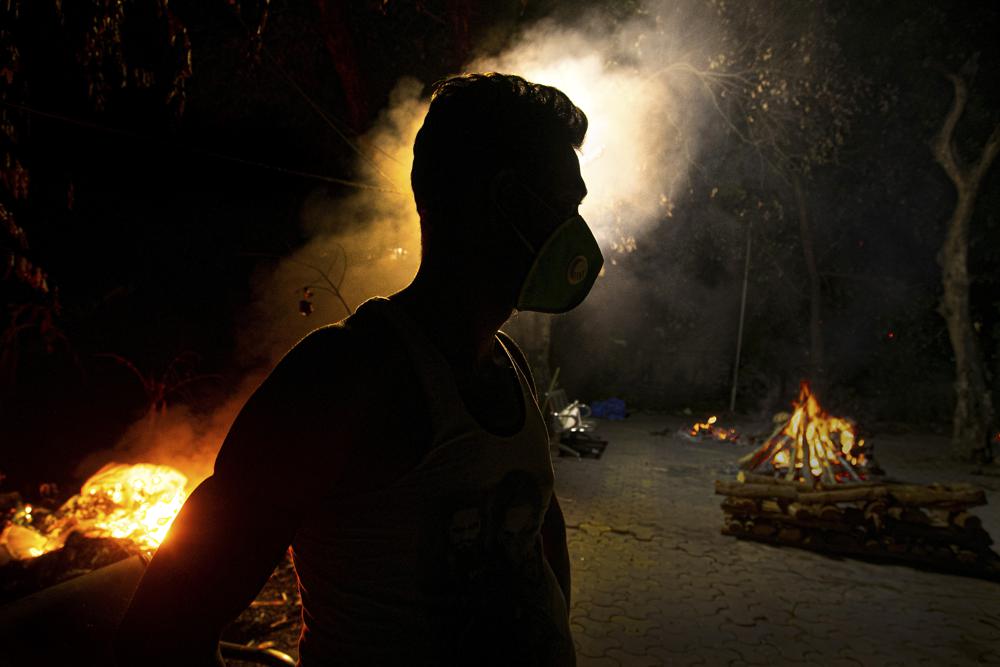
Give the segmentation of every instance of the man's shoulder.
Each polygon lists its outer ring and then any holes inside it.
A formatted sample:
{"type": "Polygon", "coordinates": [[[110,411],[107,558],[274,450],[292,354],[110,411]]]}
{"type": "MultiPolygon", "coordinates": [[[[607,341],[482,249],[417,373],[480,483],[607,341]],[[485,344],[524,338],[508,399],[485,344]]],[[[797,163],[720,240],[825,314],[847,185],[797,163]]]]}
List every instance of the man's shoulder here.
{"type": "Polygon", "coordinates": [[[361,379],[370,374],[373,369],[381,364],[381,349],[387,342],[384,337],[366,327],[359,326],[350,318],[344,321],[317,328],[298,341],[284,356],[276,366],[273,374],[282,379],[306,379],[328,385],[348,379],[361,379]]]}

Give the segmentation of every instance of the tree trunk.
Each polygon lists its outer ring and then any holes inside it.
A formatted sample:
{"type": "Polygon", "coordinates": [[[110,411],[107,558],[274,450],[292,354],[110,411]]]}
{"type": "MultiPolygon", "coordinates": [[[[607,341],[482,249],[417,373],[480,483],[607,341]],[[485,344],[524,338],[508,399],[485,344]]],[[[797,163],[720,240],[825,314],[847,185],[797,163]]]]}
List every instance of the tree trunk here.
{"type": "Polygon", "coordinates": [[[956,205],[947,225],[946,238],[937,258],[942,271],[943,293],[939,311],[946,323],[955,358],[955,410],[953,419],[952,454],[963,461],[984,462],[990,457],[988,441],[992,412],[992,397],[986,378],[985,365],[970,311],[968,262],[969,230],[976,199],[982,180],[1000,149],[1000,124],[995,127],[976,163],[966,166],[959,157],[954,142],[954,129],[964,110],[968,92],[967,83],[961,74],[944,72],[954,87],[953,103],[932,146],[934,157],[952,181],[957,191],[956,205]]]}
{"type": "Polygon", "coordinates": [[[955,409],[953,421],[952,447],[954,455],[964,460],[979,460],[985,457],[989,425],[992,415],[990,395],[985,376],[983,360],[977,336],[972,323],[969,300],[969,279],[967,265],[969,223],[972,217],[975,194],[959,189],[958,202],[948,224],[945,242],[938,255],[938,262],[942,270],[943,293],[939,310],[946,323],[955,358],[955,409]]]}
{"type": "Polygon", "coordinates": [[[822,388],[825,372],[825,356],[822,323],[822,297],[820,277],[816,261],[807,205],[802,188],[801,177],[797,174],[793,174],[792,179],[799,216],[800,233],[809,284],[809,338],[810,342],[809,355],[809,378],[815,387],[822,388]]]}

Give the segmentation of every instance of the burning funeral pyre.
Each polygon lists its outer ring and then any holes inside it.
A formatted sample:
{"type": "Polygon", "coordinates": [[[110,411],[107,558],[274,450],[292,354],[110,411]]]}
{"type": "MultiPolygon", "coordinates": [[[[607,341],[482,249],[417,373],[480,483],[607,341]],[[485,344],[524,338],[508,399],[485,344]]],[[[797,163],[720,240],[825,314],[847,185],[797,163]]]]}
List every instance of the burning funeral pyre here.
{"type": "Polygon", "coordinates": [[[697,440],[706,439],[737,443],[741,442],[741,436],[735,429],[723,427],[718,425],[718,420],[716,416],[711,416],[704,422],[698,422],[694,424],[686,431],[682,431],[681,435],[690,440],[697,440]]]}
{"type": "Polygon", "coordinates": [[[742,470],[735,481],[716,481],[715,492],[725,497],[723,535],[862,558],[898,561],[931,568],[1000,580],[1000,557],[990,549],[992,539],[969,509],[986,503],[984,490],[965,484],[910,485],[883,480],[873,460],[871,448],[857,434],[855,422],[826,414],[804,382],[793,412],[761,447],[739,461],[742,470]]]}
{"type": "Polygon", "coordinates": [[[0,549],[5,549],[10,558],[21,560],[34,558],[63,547],[71,533],[94,538],[114,538],[131,542],[140,551],[153,551],[159,546],[184,502],[186,495],[187,478],[177,470],[168,466],[144,463],[132,465],[110,463],[84,482],[79,494],[72,497],[57,510],[49,512],[29,504],[21,504],[13,509],[13,514],[0,536],[0,549]]]}
{"type": "Polygon", "coordinates": [[[830,416],[822,409],[807,382],[803,382],[791,416],[777,427],[770,437],[756,450],[740,460],[741,468],[751,472],[770,474],[786,481],[834,484],[848,481],[859,482],[866,480],[876,471],[870,449],[865,449],[865,441],[857,436],[857,425],[850,419],[830,416]]]}
{"type": "MultiPolygon", "coordinates": [[[[0,536],[0,607],[10,610],[23,600],[46,589],[58,590],[57,585],[138,556],[143,565],[161,544],[186,499],[188,478],[171,466],[145,463],[130,465],[112,463],[104,467],[86,481],[79,492],[53,511],[21,501],[16,493],[0,494],[0,515],[6,522],[0,536]]],[[[283,558],[256,598],[223,633],[222,653],[227,659],[242,660],[238,664],[295,664],[290,658],[272,649],[294,649],[298,639],[301,605],[291,558],[283,558]]],[[[23,636],[29,639],[15,647],[5,646],[5,656],[9,658],[14,648],[37,652],[37,642],[28,641],[48,629],[29,615],[23,618],[14,616],[27,625],[23,636]]],[[[106,611],[111,599],[96,601],[89,609],[106,611]]],[[[26,659],[12,664],[37,664],[26,659]]],[[[66,662],[44,664],[71,664],[66,662]]]]}

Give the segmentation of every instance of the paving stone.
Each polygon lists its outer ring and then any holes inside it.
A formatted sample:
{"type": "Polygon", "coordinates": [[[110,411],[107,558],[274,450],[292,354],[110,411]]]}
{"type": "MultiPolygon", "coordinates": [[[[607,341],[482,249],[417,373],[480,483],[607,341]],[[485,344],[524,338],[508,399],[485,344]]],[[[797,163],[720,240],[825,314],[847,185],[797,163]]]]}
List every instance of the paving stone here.
{"type": "Polygon", "coordinates": [[[621,615],[611,616],[609,621],[614,630],[622,632],[628,636],[644,636],[652,630],[660,627],[659,623],[655,621],[637,619],[621,615]]]}
{"type": "Polygon", "coordinates": [[[621,648],[621,642],[615,638],[610,636],[596,637],[583,633],[574,636],[574,640],[576,645],[578,654],[590,657],[603,657],[610,648],[621,648]]]}
{"type": "Polygon", "coordinates": [[[588,616],[579,616],[572,619],[572,623],[580,627],[584,633],[590,636],[599,638],[607,636],[611,629],[611,625],[606,622],[599,621],[592,619],[588,616]]]}
{"type": "Polygon", "coordinates": [[[577,661],[578,667],[623,667],[619,661],[609,657],[593,657],[585,655],[579,655],[577,661]]]}
{"type": "MultiPolygon", "coordinates": [[[[600,425],[611,444],[603,459],[591,461],[554,460],[557,484],[568,523],[573,572],[572,628],[581,644],[581,659],[626,665],[631,655],[669,665],[759,664],[784,665],[822,664],[906,665],[931,664],[937,666],[993,664],[1000,658],[996,637],[1000,636],[1000,586],[994,583],[849,560],[837,560],[803,551],[735,540],[718,534],[722,516],[711,484],[743,452],[727,446],[695,445],[669,437],[648,436],[650,431],[663,429],[669,418],[637,415],[622,423],[600,425]]],[[[987,489],[989,504],[980,510],[995,537],[1000,533],[1000,496],[987,489]]],[[[894,476],[907,477],[906,466],[893,467],[894,476]]]]}
{"type": "Polygon", "coordinates": [[[586,615],[592,620],[603,623],[607,623],[615,617],[621,616],[625,614],[624,606],[607,606],[595,605],[590,608],[586,615]]]}
{"type": "Polygon", "coordinates": [[[623,667],[660,667],[664,664],[660,659],[654,656],[642,654],[636,654],[618,649],[608,649],[607,656],[615,660],[623,667]]]}
{"type": "Polygon", "coordinates": [[[748,665],[769,665],[776,664],[781,658],[780,653],[772,646],[764,642],[748,643],[739,641],[735,642],[727,641],[721,644],[722,647],[735,653],[739,656],[741,662],[748,665]]]}

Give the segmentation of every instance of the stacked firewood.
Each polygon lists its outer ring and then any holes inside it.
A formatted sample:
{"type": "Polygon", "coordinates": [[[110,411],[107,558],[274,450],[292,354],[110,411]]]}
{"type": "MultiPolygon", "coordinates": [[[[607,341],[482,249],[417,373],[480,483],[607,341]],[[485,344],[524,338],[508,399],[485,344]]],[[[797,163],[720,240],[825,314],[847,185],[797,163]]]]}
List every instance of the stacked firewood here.
{"type": "Polygon", "coordinates": [[[986,504],[985,491],[968,484],[918,485],[884,482],[864,482],[826,486],[780,480],[773,477],[741,472],[736,481],[715,481],[715,493],[725,497],[723,534],[754,540],[856,557],[904,562],[919,566],[1000,580],[1000,557],[990,549],[992,540],[977,516],[969,513],[969,508],[986,504]]]}

